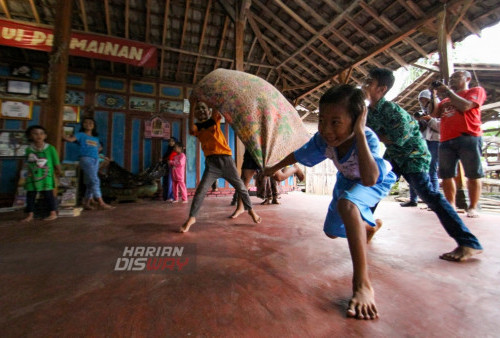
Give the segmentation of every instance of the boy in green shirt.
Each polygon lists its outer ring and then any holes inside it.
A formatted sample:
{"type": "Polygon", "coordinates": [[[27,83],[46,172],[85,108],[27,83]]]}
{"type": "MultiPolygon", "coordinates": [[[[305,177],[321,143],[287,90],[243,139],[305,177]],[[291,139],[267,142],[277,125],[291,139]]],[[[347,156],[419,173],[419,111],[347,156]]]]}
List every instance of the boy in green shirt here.
{"type": "Polygon", "coordinates": [[[39,125],[32,125],[25,131],[28,140],[32,142],[26,149],[26,155],[27,159],[26,163],[28,171],[25,183],[25,189],[27,193],[27,205],[26,209],[28,216],[21,221],[26,222],[30,222],[33,220],[35,203],[37,192],[43,194],[49,206],[50,215],[43,220],[49,221],[57,218],[57,213],[56,200],[54,196],[54,191],[56,184],[54,173],[59,176],[61,172],[59,158],[56,149],[51,145],[44,142],[47,136],[45,128],[39,125]]]}

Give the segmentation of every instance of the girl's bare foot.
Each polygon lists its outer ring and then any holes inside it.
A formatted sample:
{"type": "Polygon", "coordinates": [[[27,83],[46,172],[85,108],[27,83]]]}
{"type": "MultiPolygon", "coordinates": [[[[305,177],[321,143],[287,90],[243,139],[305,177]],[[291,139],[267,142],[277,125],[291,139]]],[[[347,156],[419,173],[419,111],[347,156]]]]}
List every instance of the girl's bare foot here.
{"type": "Polygon", "coordinates": [[[474,255],[482,253],[482,250],[474,249],[469,247],[463,246],[458,246],[457,248],[450,252],[442,254],[440,257],[441,259],[451,261],[464,261],[468,259],[474,255]]]}
{"type": "Polygon", "coordinates": [[[28,223],[33,221],[34,218],[32,213],[30,213],[27,217],[21,220],[20,222],[24,223],[28,223]]]}
{"type": "Polygon", "coordinates": [[[279,206],[280,202],[276,199],[278,198],[273,198],[272,200],[272,204],[278,204],[279,206]]]}
{"type": "Polygon", "coordinates": [[[93,206],[89,203],[85,203],[83,206],[83,209],[86,210],[95,210],[95,207],[93,206]]]}
{"type": "Polygon", "coordinates": [[[373,319],[378,318],[378,314],[374,298],[374,292],[370,285],[362,285],[364,286],[355,287],[354,290],[352,299],[350,301],[346,314],[348,317],[352,317],[358,319],[373,319]]]}
{"type": "Polygon", "coordinates": [[[58,217],[55,211],[53,212],[51,212],[49,216],[43,219],[45,221],[51,221],[57,219],[58,217]]]}
{"type": "Polygon", "coordinates": [[[367,243],[369,243],[376,232],[382,227],[382,223],[383,223],[381,219],[376,219],[375,221],[376,225],[373,227],[367,224],[366,225],[366,231],[367,239],[367,243]]]}
{"type": "Polygon", "coordinates": [[[235,219],[236,218],[240,215],[245,211],[244,208],[237,208],[229,218],[235,219]]]}
{"type": "Polygon", "coordinates": [[[179,230],[180,233],[184,233],[189,231],[190,227],[196,222],[196,218],[194,217],[189,217],[187,221],[183,224],[179,230]]]}
{"type": "Polygon", "coordinates": [[[115,208],[115,207],[105,203],[101,203],[103,204],[99,204],[99,209],[104,210],[111,210],[115,208]]]}
{"type": "Polygon", "coordinates": [[[253,209],[249,209],[251,210],[248,210],[249,215],[251,216],[254,222],[258,224],[261,223],[262,220],[261,217],[254,212],[253,209]]]}
{"type": "Polygon", "coordinates": [[[262,205],[269,205],[270,204],[270,200],[269,199],[265,199],[261,204],[262,205]]]}

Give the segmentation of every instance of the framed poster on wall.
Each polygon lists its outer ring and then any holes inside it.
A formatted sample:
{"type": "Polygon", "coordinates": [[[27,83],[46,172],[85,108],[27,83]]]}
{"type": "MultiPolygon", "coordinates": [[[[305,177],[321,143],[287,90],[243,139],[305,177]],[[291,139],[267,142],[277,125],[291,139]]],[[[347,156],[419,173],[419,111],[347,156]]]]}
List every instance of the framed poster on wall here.
{"type": "Polygon", "coordinates": [[[0,130],[0,157],[25,157],[25,151],[29,144],[27,140],[24,131],[15,130],[17,131],[9,130],[0,130]]]}
{"type": "Polygon", "coordinates": [[[17,100],[13,100],[8,99],[4,100],[0,100],[1,109],[0,110],[0,117],[3,118],[19,119],[24,120],[30,120],[32,116],[33,105],[33,101],[17,100]]]}
{"type": "Polygon", "coordinates": [[[80,119],[80,106],[67,105],[63,107],[63,122],[71,122],[78,123],[80,119]]]}
{"type": "Polygon", "coordinates": [[[7,93],[12,94],[17,94],[30,95],[31,93],[31,82],[27,81],[9,80],[7,82],[7,93]]]}

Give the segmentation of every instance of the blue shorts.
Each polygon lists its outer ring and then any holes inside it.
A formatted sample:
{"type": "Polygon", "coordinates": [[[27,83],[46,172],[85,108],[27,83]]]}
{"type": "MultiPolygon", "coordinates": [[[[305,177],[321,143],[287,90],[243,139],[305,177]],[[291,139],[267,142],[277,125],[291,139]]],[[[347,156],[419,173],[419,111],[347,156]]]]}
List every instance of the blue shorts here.
{"type": "Polygon", "coordinates": [[[466,178],[477,179],[484,176],[480,157],[482,152],[482,136],[476,136],[464,135],[459,137],[440,143],[439,150],[439,174],[442,179],[454,178],[457,174],[457,165],[459,159],[463,166],[466,178]]]}
{"type": "Polygon", "coordinates": [[[371,208],[377,204],[382,199],[388,195],[393,184],[396,182],[397,178],[393,172],[389,172],[383,181],[369,187],[360,184],[346,179],[337,174],[337,181],[333,193],[333,199],[329,206],[323,230],[328,236],[346,237],[346,235],[344,223],[337,209],[337,204],[340,199],[345,199],[350,201],[357,206],[360,212],[362,219],[372,226],[376,225],[374,217],[371,208]]]}

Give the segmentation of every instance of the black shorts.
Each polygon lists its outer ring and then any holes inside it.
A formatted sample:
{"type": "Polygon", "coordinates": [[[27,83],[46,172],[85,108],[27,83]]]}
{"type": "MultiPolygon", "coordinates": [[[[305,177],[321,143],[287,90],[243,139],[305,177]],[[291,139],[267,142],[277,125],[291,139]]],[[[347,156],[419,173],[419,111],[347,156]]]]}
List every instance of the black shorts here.
{"type": "Polygon", "coordinates": [[[245,151],[242,165],[242,169],[254,170],[258,170],[261,169],[257,163],[255,162],[253,158],[248,151],[245,151]]]}

